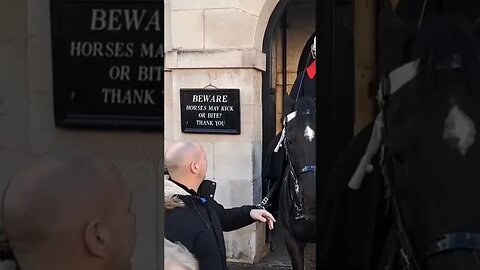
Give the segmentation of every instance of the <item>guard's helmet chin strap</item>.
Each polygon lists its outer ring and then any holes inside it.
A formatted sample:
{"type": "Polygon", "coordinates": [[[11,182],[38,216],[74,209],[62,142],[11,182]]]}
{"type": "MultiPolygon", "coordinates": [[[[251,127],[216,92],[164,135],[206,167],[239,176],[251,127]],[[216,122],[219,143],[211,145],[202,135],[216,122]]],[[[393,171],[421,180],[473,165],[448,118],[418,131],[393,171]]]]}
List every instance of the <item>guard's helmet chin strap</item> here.
{"type": "Polygon", "coordinates": [[[316,59],[316,37],[315,35],[313,43],[311,47],[311,52],[314,59],[316,59]]]}

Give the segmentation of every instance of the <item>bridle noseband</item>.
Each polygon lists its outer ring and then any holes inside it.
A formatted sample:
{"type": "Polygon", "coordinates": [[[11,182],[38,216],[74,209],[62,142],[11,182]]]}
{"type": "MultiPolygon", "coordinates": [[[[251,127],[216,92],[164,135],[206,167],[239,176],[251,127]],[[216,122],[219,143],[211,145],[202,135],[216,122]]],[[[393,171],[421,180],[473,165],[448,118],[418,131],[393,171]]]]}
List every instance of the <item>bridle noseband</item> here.
{"type": "MultiPolygon", "coordinates": [[[[285,155],[288,163],[288,167],[289,173],[293,181],[295,188],[295,194],[298,194],[299,190],[299,175],[306,173],[316,173],[316,165],[303,165],[298,172],[293,164],[292,159],[290,154],[288,145],[287,140],[287,123],[291,120],[296,116],[297,112],[295,111],[295,115],[289,119],[289,117],[292,113],[286,116],[284,122],[284,128],[282,132],[282,137],[281,141],[285,149],[285,155]]],[[[294,196],[293,192],[289,192],[290,197],[296,210],[295,219],[305,219],[307,220],[311,218],[304,214],[304,208],[302,202],[298,198],[298,196],[294,196]]],[[[310,111],[300,113],[306,115],[310,114],[310,111]]],[[[286,176],[285,180],[288,178],[286,176]]]]}

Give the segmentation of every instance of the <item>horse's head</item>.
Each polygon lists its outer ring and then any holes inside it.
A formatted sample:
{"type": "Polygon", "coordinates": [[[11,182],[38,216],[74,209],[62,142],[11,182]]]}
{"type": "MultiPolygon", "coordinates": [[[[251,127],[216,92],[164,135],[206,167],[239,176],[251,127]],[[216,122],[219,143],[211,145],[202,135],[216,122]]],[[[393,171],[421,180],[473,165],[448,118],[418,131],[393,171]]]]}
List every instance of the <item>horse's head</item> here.
{"type": "Polygon", "coordinates": [[[293,180],[291,184],[299,201],[301,202],[305,215],[313,218],[316,214],[316,161],[316,124],[315,101],[310,97],[300,97],[295,104],[295,117],[286,123],[285,128],[285,145],[287,152],[287,158],[291,164],[291,173],[293,180]]]}
{"type": "Polygon", "coordinates": [[[436,258],[446,258],[432,248],[442,235],[455,232],[465,232],[480,233],[480,212],[471,210],[472,206],[480,203],[478,195],[480,172],[479,168],[480,154],[479,132],[480,128],[480,80],[479,47],[476,43],[472,24],[462,17],[446,16],[426,20],[418,35],[414,59],[418,60],[395,76],[391,75],[390,88],[394,88],[410,74],[412,78],[399,88],[396,93],[388,97],[384,113],[385,121],[385,145],[387,152],[387,160],[391,166],[389,171],[398,200],[406,230],[410,237],[415,254],[421,265],[434,269],[469,268],[460,266],[454,260],[440,262],[436,258]]]}

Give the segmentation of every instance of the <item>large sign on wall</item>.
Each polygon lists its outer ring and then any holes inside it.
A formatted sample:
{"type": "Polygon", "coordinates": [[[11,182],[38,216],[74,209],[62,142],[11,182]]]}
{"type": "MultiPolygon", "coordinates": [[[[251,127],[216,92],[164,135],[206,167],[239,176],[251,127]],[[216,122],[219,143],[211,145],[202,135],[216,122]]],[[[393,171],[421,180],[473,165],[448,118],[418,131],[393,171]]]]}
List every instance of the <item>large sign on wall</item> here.
{"type": "Polygon", "coordinates": [[[129,128],[152,129],[163,129],[164,104],[163,83],[164,50],[163,43],[164,3],[160,1],[81,1],[51,0],[51,7],[53,74],[55,113],[55,121],[58,126],[67,127],[129,128]]]}
{"type": "Polygon", "coordinates": [[[205,89],[180,89],[181,121],[182,132],[187,133],[199,133],[222,134],[240,134],[240,106],[239,89],[217,89],[213,90],[205,89]]]}

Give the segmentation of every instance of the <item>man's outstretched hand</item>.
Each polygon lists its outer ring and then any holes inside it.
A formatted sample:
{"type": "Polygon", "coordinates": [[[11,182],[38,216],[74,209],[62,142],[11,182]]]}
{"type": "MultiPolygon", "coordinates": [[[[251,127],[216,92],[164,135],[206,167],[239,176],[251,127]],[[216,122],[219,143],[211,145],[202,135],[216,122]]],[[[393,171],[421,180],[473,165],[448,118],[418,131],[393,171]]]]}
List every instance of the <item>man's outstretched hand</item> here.
{"type": "Polygon", "coordinates": [[[274,227],[274,222],[276,222],[272,214],[265,210],[261,209],[252,209],[250,212],[250,216],[255,220],[262,222],[267,222],[270,230],[272,230],[274,227]]]}

